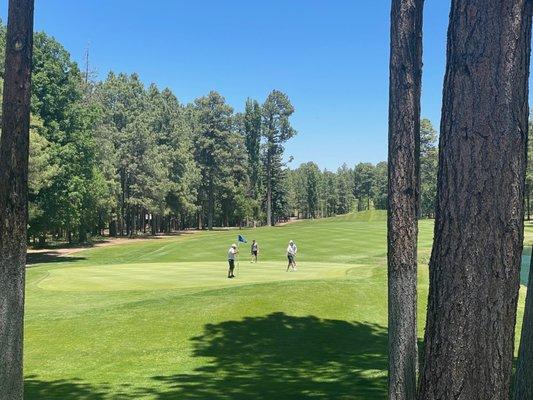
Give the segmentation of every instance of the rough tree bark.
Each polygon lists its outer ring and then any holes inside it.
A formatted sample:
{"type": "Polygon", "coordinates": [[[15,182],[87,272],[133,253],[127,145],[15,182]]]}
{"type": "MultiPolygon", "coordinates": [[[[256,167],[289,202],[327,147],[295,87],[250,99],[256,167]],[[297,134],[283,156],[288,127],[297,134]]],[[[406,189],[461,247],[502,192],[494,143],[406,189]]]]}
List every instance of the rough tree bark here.
{"type": "Polygon", "coordinates": [[[520,345],[516,373],[514,392],[514,400],[533,400],[533,245],[532,247],[528,284],[524,316],[522,328],[520,345]]]}
{"type": "Polygon", "coordinates": [[[531,0],[453,0],[448,33],[447,64],[444,86],[439,158],[438,187],[434,243],[430,264],[430,287],[425,340],[425,352],[419,390],[419,399],[504,400],[509,398],[516,312],[519,287],[519,271],[523,238],[523,222],[527,132],[528,128],[528,84],[531,30],[531,19],[527,3],[531,0]]]}
{"type": "Polygon", "coordinates": [[[388,298],[389,332],[389,399],[400,400],[416,399],[417,359],[417,254],[419,181],[420,105],[422,66],[422,34],[423,0],[393,0],[391,12],[391,43],[389,109],[389,139],[388,218],[388,298]]]}
{"type": "Polygon", "coordinates": [[[30,108],[30,87],[33,34],[33,0],[9,0],[9,6],[6,47],[3,101],[2,135],[0,141],[0,397],[4,400],[21,400],[23,396],[23,379],[22,368],[24,293],[27,231],[27,194],[30,108]]]}

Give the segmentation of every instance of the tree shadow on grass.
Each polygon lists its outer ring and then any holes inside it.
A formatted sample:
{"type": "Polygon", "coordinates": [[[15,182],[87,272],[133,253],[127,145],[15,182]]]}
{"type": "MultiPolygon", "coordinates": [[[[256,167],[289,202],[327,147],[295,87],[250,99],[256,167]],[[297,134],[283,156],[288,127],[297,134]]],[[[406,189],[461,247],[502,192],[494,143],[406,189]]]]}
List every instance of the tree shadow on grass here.
{"type": "MultiPolygon", "coordinates": [[[[118,393],[114,390],[112,396],[109,385],[95,386],[78,379],[45,381],[38,378],[38,376],[33,375],[25,377],[24,386],[24,400],[47,400],[51,399],[72,400],[106,400],[111,398],[119,400],[132,399],[131,395],[118,393]]],[[[128,387],[124,386],[125,390],[128,387]]]]}
{"type": "Polygon", "coordinates": [[[194,356],[210,358],[205,366],[197,368],[194,373],[153,377],[158,388],[142,390],[138,395],[161,400],[179,399],[184,400],[210,399],[214,400],[275,399],[382,399],[386,397],[387,341],[387,329],[377,325],[336,320],[320,319],[314,316],[296,317],[279,312],[263,317],[250,317],[240,321],[229,321],[214,325],[206,325],[203,335],[191,339],[194,343],[194,356]]]}
{"type": "Polygon", "coordinates": [[[30,267],[36,264],[52,263],[69,262],[74,262],[84,260],[87,258],[83,257],[67,256],[55,251],[45,251],[47,252],[29,253],[27,255],[26,265],[30,267]]]}

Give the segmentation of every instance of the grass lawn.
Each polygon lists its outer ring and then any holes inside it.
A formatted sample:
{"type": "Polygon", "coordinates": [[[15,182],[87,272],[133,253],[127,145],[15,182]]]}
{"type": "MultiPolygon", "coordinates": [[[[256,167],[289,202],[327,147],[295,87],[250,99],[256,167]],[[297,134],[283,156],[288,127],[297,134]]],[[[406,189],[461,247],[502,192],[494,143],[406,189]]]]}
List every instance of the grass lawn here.
{"type": "MultiPolygon", "coordinates": [[[[386,265],[386,221],[384,212],[365,212],[323,220],[299,222],[285,226],[252,230],[204,232],[87,250],[76,254],[71,260],[33,266],[28,269],[25,350],[26,399],[211,399],[215,400],[278,399],[384,399],[386,395],[387,342],[386,265]],[[249,264],[248,245],[244,245],[237,280],[226,279],[226,252],[238,233],[258,240],[261,250],[259,264],[249,264]],[[299,246],[298,272],[286,272],[285,248],[290,238],[299,246]]],[[[419,332],[422,337],[427,293],[428,272],[427,268],[433,228],[432,221],[420,221],[419,332]]],[[[533,238],[533,224],[526,227],[526,242],[533,238]]]]}

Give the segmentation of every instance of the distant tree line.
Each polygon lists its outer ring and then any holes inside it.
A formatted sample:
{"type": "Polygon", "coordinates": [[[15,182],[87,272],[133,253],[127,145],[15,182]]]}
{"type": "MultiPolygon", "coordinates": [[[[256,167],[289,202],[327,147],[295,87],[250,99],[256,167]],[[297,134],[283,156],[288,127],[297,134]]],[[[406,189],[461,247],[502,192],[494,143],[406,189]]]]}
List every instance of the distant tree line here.
{"type": "MultiPolygon", "coordinates": [[[[92,79],[90,72],[81,70],[60,43],[43,32],[34,34],[29,181],[29,239],[43,243],[48,237],[83,242],[91,235],[132,236],[142,233],[154,234],[182,229],[274,224],[292,217],[317,218],[370,209],[387,209],[387,163],[359,163],[352,168],[344,165],[336,171],[321,170],[315,162],[308,162],[292,170],[285,161],[285,143],[296,134],[289,121],[294,109],[287,95],[277,90],[272,91],[263,103],[248,98],[242,113],[235,111],[218,92],[212,92],[188,104],[181,104],[171,90],[158,88],[155,84],[146,87],[137,75],[109,73],[103,82],[92,79]]],[[[426,133],[422,145],[422,216],[432,216],[436,181],[436,133],[428,120],[422,120],[426,133]]],[[[1,25],[0,51],[5,52],[5,25],[1,25]]]]}

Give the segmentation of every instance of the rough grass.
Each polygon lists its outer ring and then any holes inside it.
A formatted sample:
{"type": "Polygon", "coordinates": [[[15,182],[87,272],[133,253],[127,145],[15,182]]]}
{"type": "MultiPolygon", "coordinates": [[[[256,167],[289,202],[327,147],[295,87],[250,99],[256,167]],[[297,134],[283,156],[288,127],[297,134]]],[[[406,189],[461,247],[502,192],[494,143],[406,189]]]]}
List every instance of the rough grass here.
{"type": "MultiPolygon", "coordinates": [[[[73,260],[35,266],[28,269],[25,361],[26,399],[212,399],[216,400],[275,399],[380,399],[386,398],[387,334],[385,213],[366,212],[323,220],[300,222],[282,227],[200,233],[89,250],[76,254],[73,260]],[[261,250],[259,264],[249,264],[248,245],[242,248],[238,279],[226,280],[226,252],[238,233],[259,241],[261,250]],[[291,238],[299,245],[298,272],[286,273],[285,247],[291,238]]],[[[428,278],[427,264],[432,236],[432,221],[421,221],[420,226],[420,285],[419,332],[422,337],[428,278]]]]}

